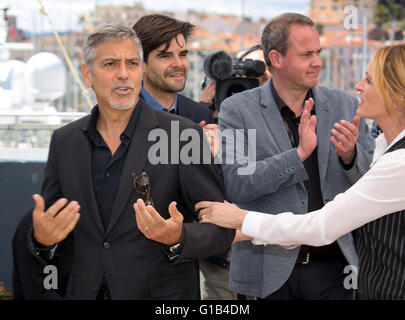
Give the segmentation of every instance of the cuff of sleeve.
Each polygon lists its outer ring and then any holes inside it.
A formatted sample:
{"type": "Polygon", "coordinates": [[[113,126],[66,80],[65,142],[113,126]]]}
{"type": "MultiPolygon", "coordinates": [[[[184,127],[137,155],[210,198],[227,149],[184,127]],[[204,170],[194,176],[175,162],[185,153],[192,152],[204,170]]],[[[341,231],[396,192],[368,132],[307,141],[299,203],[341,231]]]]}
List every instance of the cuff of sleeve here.
{"type": "Polygon", "coordinates": [[[48,247],[45,247],[35,241],[33,234],[33,229],[30,234],[30,243],[33,250],[36,255],[41,257],[42,258],[46,261],[48,261],[52,260],[58,247],[58,243],[48,247]]]}
{"type": "Polygon", "coordinates": [[[265,214],[257,212],[251,211],[249,211],[246,215],[243,222],[241,230],[243,234],[247,235],[251,237],[255,238],[255,243],[256,245],[256,242],[260,242],[260,244],[264,244],[264,242],[257,240],[256,239],[261,239],[260,228],[261,230],[262,221],[266,216],[265,214]]]}
{"type": "Polygon", "coordinates": [[[174,262],[181,254],[184,246],[186,235],[185,229],[183,224],[182,229],[182,237],[181,242],[172,246],[163,246],[165,247],[165,251],[168,257],[170,262],[174,262]]]}
{"type": "Polygon", "coordinates": [[[339,162],[342,168],[347,171],[352,169],[353,168],[356,161],[357,155],[357,148],[356,146],[355,153],[355,154],[353,158],[352,162],[346,165],[343,162],[339,156],[338,158],[339,162]]]}

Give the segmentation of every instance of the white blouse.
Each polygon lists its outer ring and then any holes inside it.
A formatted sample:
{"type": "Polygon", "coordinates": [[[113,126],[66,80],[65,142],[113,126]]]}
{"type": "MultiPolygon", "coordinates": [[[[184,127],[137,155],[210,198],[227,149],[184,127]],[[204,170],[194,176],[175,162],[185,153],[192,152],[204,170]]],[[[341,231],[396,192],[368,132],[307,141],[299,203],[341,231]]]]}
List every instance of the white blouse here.
{"type": "Polygon", "coordinates": [[[368,223],[385,215],[405,209],[405,149],[401,149],[385,154],[385,151],[405,135],[404,129],[388,147],[383,133],[376,140],[376,148],[374,154],[373,162],[369,171],[350,188],[345,192],[338,195],[321,209],[302,215],[295,215],[289,211],[275,215],[249,211],[242,224],[242,233],[254,238],[253,243],[262,245],[275,244],[290,248],[303,244],[315,246],[321,246],[331,243],[341,236],[368,223]]]}

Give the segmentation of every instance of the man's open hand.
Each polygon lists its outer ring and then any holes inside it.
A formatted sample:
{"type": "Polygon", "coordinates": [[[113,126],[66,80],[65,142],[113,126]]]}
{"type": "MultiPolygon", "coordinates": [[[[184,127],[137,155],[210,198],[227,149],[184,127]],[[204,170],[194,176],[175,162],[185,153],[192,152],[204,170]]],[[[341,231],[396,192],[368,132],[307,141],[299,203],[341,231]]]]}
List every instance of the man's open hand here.
{"type": "Polygon", "coordinates": [[[151,205],[145,206],[143,199],[138,199],[133,207],[135,212],[138,229],[144,234],[146,238],[168,245],[174,245],[181,242],[182,234],[183,215],[176,209],[176,202],[171,202],[168,208],[169,213],[171,217],[168,219],[164,219],[151,205]]]}
{"type": "Polygon", "coordinates": [[[33,235],[36,242],[44,246],[51,246],[65,239],[68,235],[75,227],[80,217],[79,211],[80,207],[77,201],[71,201],[68,205],[68,200],[63,198],[57,201],[45,211],[45,202],[42,196],[34,193],[33,198],[36,204],[33,213],[33,225],[34,233],[33,235]]]}

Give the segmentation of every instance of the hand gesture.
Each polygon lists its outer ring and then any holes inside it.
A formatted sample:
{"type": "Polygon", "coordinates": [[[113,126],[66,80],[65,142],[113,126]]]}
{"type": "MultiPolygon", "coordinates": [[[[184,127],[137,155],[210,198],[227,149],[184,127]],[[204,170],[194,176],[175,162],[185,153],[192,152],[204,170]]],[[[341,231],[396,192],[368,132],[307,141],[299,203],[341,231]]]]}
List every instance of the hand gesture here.
{"type": "Polygon", "coordinates": [[[34,193],[33,198],[36,204],[33,213],[33,224],[34,234],[33,234],[35,241],[44,246],[51,246],[65,239],[68,235],[75,227],[80,217],[79,211],[80,209],[78,202],[72,201],[68,204],[68,200],[63,198],[55,202],[49,209],[45,211],[45,202],[42,196],[34,193]]]}
{"type": "Polygon", "coordinates": [[[164,219],[151,205],[145,206],[143,199],[138,199],[133,207],[135,212],[138,229],[143,233],[146,238],[168,245],[174,245],[181,242],[182,234],[183,215],[176,209],[176,202],[171,202],[168,208],[169,213],[171,217],[168,219],[164,219]]]}
{"type": "Polygon", "coordinates": [[[334,145],[336,153],[341,159],[343,163],[347,165],[351,163],[355,157],[356,151],[356,143],[358,139],[359,135],[359,130],[360,118],[357,114],[353,119],[352,123],[342,119],[339,123],[335,123],[334,127],[331,131],[332,134],[331,139],[331,143],[334,145]]]}
{"type": "Polygon", "coordinates": [[[300,159],[302,161],[306,160],[311,154],[315,149],[317,145],[316,126],[317,119],[315,115],[311,115],[310,113],[314,105],[314,101],[311,97],[310,99],[305,101],[303,111],[301,115],[300,124],[298,129],[299,139],[299,145],[297,148],[297,152],[300,159]]]}

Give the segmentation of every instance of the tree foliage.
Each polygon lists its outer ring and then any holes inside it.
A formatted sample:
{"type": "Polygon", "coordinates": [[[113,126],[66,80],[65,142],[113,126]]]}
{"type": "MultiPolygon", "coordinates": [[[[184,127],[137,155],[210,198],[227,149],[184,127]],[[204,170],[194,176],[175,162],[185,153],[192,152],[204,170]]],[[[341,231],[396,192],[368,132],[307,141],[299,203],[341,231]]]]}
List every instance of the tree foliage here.
{"type": "Polygon", "coordinates": [[[405,0],[378,0],[376,8],[374,14],[374,21],[381,25],[390,22],[394,20],[400,21],[405,20],[405,0]]]}

